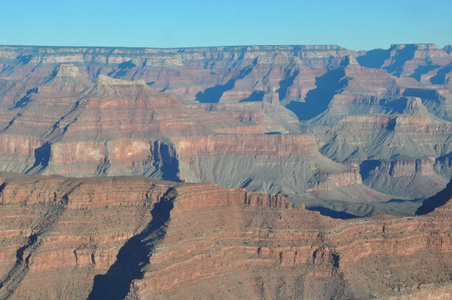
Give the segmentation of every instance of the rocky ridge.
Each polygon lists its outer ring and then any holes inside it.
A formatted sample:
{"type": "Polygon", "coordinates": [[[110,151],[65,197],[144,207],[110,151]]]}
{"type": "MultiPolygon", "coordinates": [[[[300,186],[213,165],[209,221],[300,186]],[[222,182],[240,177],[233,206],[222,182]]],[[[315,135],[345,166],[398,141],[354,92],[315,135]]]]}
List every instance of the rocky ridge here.
{"type": "Polygon", "coordinates": [[[452,169],[448,162],[451,151],[452,107],[449,81],[452,59],[447,47],[440,49],[430,44],[392,45],[388,50],[354,51],[335,46],[259,46],[170,49],[33,47],[0,46],[0,126],[2,132],[0,145],[1,171],[75,176],[142,175],[178,181],[211,182],[227,187],[243,187],[253,191],[280,193],[297,202],[315,199],[373,202],[394,199],[416,199],[430,196],[445,186],[452,169]],[[294,151],[294,155],[280,154],[279,143],[294,151]],[[307,152],[298,151],[291,143],[302,143],[307,152]]]}
{"type": "MultiPolygon", "coordinates": [[[[186,106],[173,95],[156,92],[142,81],[127,81],[100,75],[93,84],[80,76],[75,65],[67,64],[57,68],[52,74],[37,82],[32,94],[20,105],[14,104],[4,113],[2,137],[4,141],[0,154],[5,162],[16,161],[1,165],[2,170],[26,173],[57,174],[76,176],[111,175],[142,175],[178,181],[199,182],[214,182],[226,187],[245,186],[253,191],[296,194],[304,194],[313,186],[326,191],[348,184],[361,184],[359,174],[353,181],[340,181],[336,184],[317,185],[319,181],[330,181],[330,177],[319,176],[325,173],[343,174],[356,173],[354,169],[331,161],[319,152],[313,135],[297,133],[290,134],[272,133],[266,120],[255,122],[254,115],[247,121],[236,115],[224,114],[219,111],[207,111],[195,106],[186,106]],[[59,80],[64,80],[64,84],[54,84],[59,80]],[[289,167],[294,170],[290,173],[286,173],[289,167]],[[279,182],[271,181],[279,177],[279,182]],[[273,172],[272,179],[267,177],[273,172]],[[64,94],[60,87],[65,87],[64,94]],[[281,169],[277,173],[275,167],[281,169]]],[[[286,123],[274,118],[272,125],[289,133],[285,128],[286,123]]]]}
{"type": "Polygon", "coordinates": [[[192,184],[165,182],[143,177],[117,177],[73,178],[1,173],[2,237],[0,251],[0,292],[3,298],[11,296],[22,298],[57,298],[62,296],[79,299],[98,299],[99,295],[112,299],[177,299],[184,295],[202,298],[252,298],[256,299],[295,298],[324,299],[372,298],[415,299],[451,292],[451,238],[450,201],[429,214],[412,217],[383,216],[350,220],[334,220],[303,208],[295,208],[282,196],[258,194],[239,189],[224,189],[212,184],[192,184]]]}

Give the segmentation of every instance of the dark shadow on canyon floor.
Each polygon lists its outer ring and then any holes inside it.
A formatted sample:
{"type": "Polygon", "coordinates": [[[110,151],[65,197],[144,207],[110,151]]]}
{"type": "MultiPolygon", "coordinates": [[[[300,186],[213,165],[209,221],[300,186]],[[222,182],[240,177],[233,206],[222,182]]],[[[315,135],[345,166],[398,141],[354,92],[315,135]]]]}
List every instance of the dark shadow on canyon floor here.
{"type": "Polygon", "coordinates": [[[320,212],[321,215],[326,216],[337,219],[346,219],[359,218],[360,216],[355,215],[342,211],[336,211],[325,207],[319,206],[314,206],[307,208],[307,209],[311,211],[315,211],[320,212]]]}

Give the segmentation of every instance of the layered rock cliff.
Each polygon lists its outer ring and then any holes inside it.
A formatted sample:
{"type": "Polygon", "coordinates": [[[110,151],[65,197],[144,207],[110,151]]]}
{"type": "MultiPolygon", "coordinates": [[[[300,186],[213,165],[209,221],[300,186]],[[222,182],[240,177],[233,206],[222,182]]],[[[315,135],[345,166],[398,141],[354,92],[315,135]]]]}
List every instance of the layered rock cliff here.
{"type": "Polygon", "coordinates": [[[452,57],[448,48],[440,49],[430,44],[392,45],[388,50],[354,51],[335,46],[258,46],[167,49],[34,47],[0,46],[0,169],[5,171],[76,176],[141,175],[178,181],[211,182],[227,187],[244,187],[253,191],[281,193],[301,203],[308,198],[366,202],[428,197],[444,187],[451,170],[448,160],[452,152],[452,99],[449,81],[452,57]],[[398,165],[402,161],[415,166],[418,162],[434,162],[433,172],[396,177],[384,168],[368,167],[374,163],[398,165]],[[291,156],[274,150],[281,145],[295,151],[291,156]],[[298,150],[301,143],[310,149],[307,153],[298,150]],[[184,144],[194,145],[188,151],[184,144]]]}
{"type": "Polygon", "coordinates": [[[26,173],[59,174],[75,176],[142,175],[177,181],[198,182],[213,182],[226,187],[244,187],[254,191],[305,195],[313,185],[320,187],[325,180],[330,188],[320,188],[329,191],[334,187],[361,183],[359,176],[352,180],[341,180],[349,173],[356,173],[353,168],[333,162],[319,153],[313,134],[302,134],[300,129],[295,130],[295,116],[277,104],[267,102],[267,107],[250,106],[249,112],[241,111],[239,106],[234,114],[230,107],[211,109],[196,105],[185,106],[175,95],[157,92],[141,81],[119,80],[100,74],[94,83],[81,76],[74,64],[64,64],[57,67],[52,73],[35,83],[27,97],[11,104],[0,119],[3,125],[0,153],[4,163],[0,164],[1,170],[26,173]],[[331,173],[335,175],[329,176],[320,176],[331,173]],[[292,120],[283,119],[288,115],[292,120]]]}
{"type": "Polygon", "coordinates": [[[165,49],[29,47],[0,46],[0,171],[42,175],[0,174],[0,299],[179,299],[184,298],[269,299],[425,299],[452,294],[452,256],[450,183],[445,186],[452,173],[452,91],[451,87],[452,61],[450,47],[439,49],[431,44],[393,45],[387,50],[354,51],[335,46],[260,46],[165,49]],[[406,217],[378,216],[354,219],[357,215],[375,215],[382,211],[406,217]],[[351,219],[332,219],[305,209],[303,203],[322,214],[351,219]],[[427,198],[445,187],[444,191],[431,198],[427,198]]]}
{"type": "Polygon", "coordinates": [[[305,299],[391,298],[398,299],[422,299],[426,295],[450,294],[452,261],[450,205],[443,206],[428,215],[402,218],[387,216],[350,220],[334,220],[306,210],[302,207],[294,208],[284,197],[247,192],[243,189],[224,189],[212,184],[194,184],[174,183],[139,177],[67,178],[59,176],[37,176],[1,173],[1,208],[0,292],[3,297],[56,299],[62,297],[73,299],[179,299],[188,295],[197,298],[260,299],[290,298],[305,299]]]}

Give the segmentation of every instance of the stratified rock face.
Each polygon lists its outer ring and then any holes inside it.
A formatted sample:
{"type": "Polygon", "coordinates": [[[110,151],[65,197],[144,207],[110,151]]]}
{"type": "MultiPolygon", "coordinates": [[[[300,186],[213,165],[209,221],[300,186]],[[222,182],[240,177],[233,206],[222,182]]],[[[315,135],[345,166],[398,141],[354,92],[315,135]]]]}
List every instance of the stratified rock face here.
{"type": "Polygon", "coordinates": [[[443,49],[439,49],[433,44],[396,44],[391,46],[389,50],[372,50],[359,57],[359,62],[363,65],[374,68],[382,68],[387,70],[391,74],[402,77],[412,77],[420,81],[429,82],[435,71],[438,72],[439,67],[450,63],[450,53],[447,52],[447,47],[443,49]]]}
{"type": "Polygon", "coordinates": [[[105,269],[115,261],[118,249],[126,241],[144,228],[151,218],[150,207],[167,192],[171,185],[151,179],[125,178],[112,178],[70,179],[57,176],[49,177],[27,177],[5,173],[1,180],[2,230],[1,262],[0,267],[2,274],[1,288],[0,292],[3,299],[13,294],[18,297],[23,297],[55,299],[62,297],[77,299],[87,298],[94,275],[89,269],[105,269]]]}
{"type": "Polygon", "coordinates": [[[450,205],[439,207],[427,215],[400,218],[385,216],[345,221],[331,219],[302,208],[294,208],[283,196],[253,193],[240,189],[224,189],[212,184],[194,184],[174,183],[141,177],[66,178],[59,176],[45,176],[2,173],[0,177],[1,199],[0,292],[1,298],[55,299],[65,297],[72,299],[180,299],[188,296],[196,298],[261,299],[351,299],[387,298],[402,299],[424,299],[425,295],[439,295],[451,292],[452,251],[450,205]]]}
{"type": "Polygon", "coordinates": [[[313,135],[294,135],[274,134],[272,135],[220,135],[200,137],[186,137],[173,139],[176,145],[182,178],[188,182],[214,182],[228,188],[237,186],[237,183],[251,191],[262,191],[271,193],[302,194],[314,187],[318,188],[323,182],[323,189],[331,191],[335,187],[357,184],[361,184],[361,178],[359,174],[347,181],[342,179],[347,177],[347,173],[354,173],[353,168],[336,163],[326,158],[319,153],[313,135]],[[329,173],[332,176],[321,176],[329,173]],[[324,188],[328,185],[332,188],[324,188]]]}
{"type": "Polygon", "coordinates": [[[349,206],[399,199],[391,204],[431,196],[444,187],[452,171],[452,91],[451,87],[452,57],[449,48],[439,49],[430,44],[394,45],[389,49],[356,52],[336,46],[268,46],[167,49],[0,47],[0,170],[41,175],[0,174],[0,235],[0,298],[39,299],[179,299],[183,298],[270,299],[424,299],[452,293],[452,258],[450,183],[444,193],[425,201],[415,217],[382,216],[344,221],[330,218],[305,210],[303,204],[296,209],[283,195],[298,203],[346,202],[349,206]]]}
{"type": "Polygon", "coordinates": [[[413,159],[409,160],[404,160],[386,161],[374,160],[364,161],[361,165],[361,172],[363,176],[363,180],[367,185],[380,192],[400,196],[408,199],[418,197],[427,197],[435,193],[435,191],[442,189],[446,182],[444,178],[435,173],[434,168],[434,161],[427,159],[413,159]]]}
{"type": "Polygon", "coordinates": [[[172,49],[84,48],[21,47],[0,46],[0,170],[25,173],[60,174],[71,176],[141,175],[177,181],[216,183],[228,188],[243,187],[251,191],[280,193],[302,202],[308,198],[365,202],[428,197],[444,187],[452,171],[449,161],[452,153],[452,92],[450,81],[452,70],[452,58],[448,46],[441,50],[431,44],[393,45],[388,50],[354,51],[335,46],[257,46],[172,49]],[[410,175],[399,176],[398,169],[410,175]]]}
{"type": "Polygon", "coordinates": [[[55,76],[58,77],[77,77],[81,76],[81,75],[78,68],[72,64],[62,64],[58,66],[55,71],[55,76]]]}
{"type": "Polygon", "coordinates": [[[271,107],[284,111],[279,105],[270,103],[257,115],[256,106],[251,107],[248,120],[243,112],[239,115],[206,110],[196,105],[185,106],[175,96],[156,92],[142,81],[130,81],[99,75],[94,84],[81,77],[73,65],[60,65],[48,76],[37,82],[24,101],[20,100],[7,110],[3,116],[3,142],[0,152],[5,163],[1,166],[2,170],[26,173],[59,174],[75,176],[132,175],[142,175],[177,181],[200,182],[214,182],[226,187],[246,187],[250,190],[256,191],[305,195],[309,188],[326,180],[331,187],[362,183],[359,176],[352,181],[339,178],[348,172],[355,172],[353,168],[335,163],[320,154],[313,135],[291,134],[295,118],[287,110],[283,113],[276,114],[271,107]],[[286,116],[293,118],[291,126],[288,120],[282,120],[286,116]],[[321,176],[334,172],[335,177],[321,176]],[[331,183],[332,179],[337,177],[337,183],[331,183]]]}

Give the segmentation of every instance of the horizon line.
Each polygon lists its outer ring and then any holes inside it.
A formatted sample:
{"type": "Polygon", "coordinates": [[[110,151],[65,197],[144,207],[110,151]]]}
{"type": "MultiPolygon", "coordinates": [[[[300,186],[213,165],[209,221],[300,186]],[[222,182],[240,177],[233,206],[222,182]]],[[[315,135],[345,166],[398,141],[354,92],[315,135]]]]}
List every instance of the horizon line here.
{"type": "Polygon", "coordinates": [[[28,45],[24,44],[20,45],[8,44],[0,44],[0,47],[21,47],[44,48],[93,48],[116,49],[149,49],[170,50],[191,49],[214,48],[230,48],[253,47],[329,47],[336,47],[357,52],[362,51],[370,51],[380,49],[384,50],[388,50],[394,46],[407,45],[433,45],[439,49],[443,49],[448,46],[452,44],[448,44],[441,48],[440,48],[434,43],[425,42],[427,43],[396,43],[390,44],[389,48],[375,48],[368,50],[359,50],[351,49],[341,46],[337,44],[265,44],[231,45],[203,46],[174,47],[155,47],[133,46],[72,46],[50,45],[28,45]]]}

